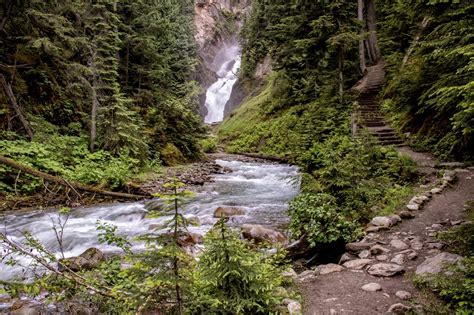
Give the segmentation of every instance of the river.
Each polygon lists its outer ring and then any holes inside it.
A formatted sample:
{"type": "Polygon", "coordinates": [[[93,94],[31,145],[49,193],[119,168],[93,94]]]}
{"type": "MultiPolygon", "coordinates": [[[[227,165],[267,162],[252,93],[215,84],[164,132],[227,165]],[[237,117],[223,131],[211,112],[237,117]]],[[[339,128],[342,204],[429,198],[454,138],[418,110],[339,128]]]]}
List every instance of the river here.
{"type": "MultiPolygon", "coordinates": [[[[237,226],[245,223],[260,224],[273,228],[280,229],[287,224],[289,220],[286,212],[288,203],[299,191],[299,172],[296,166],[268,163],[244,162],[233,160],[215,160],[221,166],[229,168],[233,171],[229,173],[215,175],[212,181],[198,188],[196,194],[184,208],[182,213],[187,217],[196,217],[201,225],[188,227],[190,231],[203,234],[210,229],[217,220],[213,216],[215,209],[220,206],[237,206],[245,209],[247,214],[231,218],[230,225],[237,226]]],[[[131,239],[135,236],[147,233],[155,226],[163,222],[167,218],[147,218],[147,212],[143,201],[134,203],[125,203],[73,209],[64,230],[63,246],[66,257],[77,256],[89,247],[96,247],[105,252],[115,252],[116,248],[98,243],[96,223],[100,221],[114,225],[118,227],[118,233],[131,239]]],[[[3,216],[2,232],[6,232],[9,238],[17,242],[23,241],[22,232],[28,231],[50,250],[60,257],[59,246],[52,228],[52,220],[57,220],[58,215],[57,211],[47,212],[38,210],[25,213],[11,213],[3,216]]],[[[0,263],[0,280],[7,280],[17,277],[28,277],[28,272],[24,273],[24,268],[19,266],[11,267],[0,263]]],[[[30,261],[21,257],[20,262],[27,267],[30,261]]],[[[139,250],[143,245],[135,242],[134,249],[139,250]]]]}

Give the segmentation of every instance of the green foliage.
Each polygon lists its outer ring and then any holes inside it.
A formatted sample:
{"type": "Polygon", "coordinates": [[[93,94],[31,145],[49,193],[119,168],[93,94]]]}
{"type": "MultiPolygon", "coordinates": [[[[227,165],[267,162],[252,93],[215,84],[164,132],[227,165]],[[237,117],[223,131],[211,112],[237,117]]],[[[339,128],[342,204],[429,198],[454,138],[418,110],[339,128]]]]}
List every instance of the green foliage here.
{"type": "Polygon", "coordinates": [[[219,223],[205,237],[205,250],[200,256],[194,272],[193,301],[191,305],[191,313],[196,314],[270,314],[276,312],[276,308],[281,302],[283,297],[278,294],[278,288],[282,283],[283,279],[281,275],[283,267],[277,266],[275,261],[252,249],[250,245],[239,239],[238,235],[227,227],[222,218],[219,223]]]}
{"type": "Polygon", "coordinates": [[[213,137],[209,137],[202,140],[201,139],[200,145],[202,149],[203,152],[208,153],[213,153],[217,152],[218,140],[217,138],[213,137]]]}
{"type": "Polygon", "coordinates": [[[474,143],[473,120],[473,97],[472,68],[474,57],[472,53],[473,47],[472,35],[473,27],[471,22],[474,6],[466,0],[453,3],[413,1],[406,2],[396,1],[385,1],[380,6],[382,48],[389,61],[390,69],[390,78],[385,90],[385,97],[390,100],[388,111],[398,129],[404,132],[410,132],[415,135],[416,141],[443,158],[459,158],[472,159],[474,143]],[[408,62],[402,67],[401,63],[404,55],[408,56],[408,62]]]}
{"type": "Polygon", "coordinates": [[[359,237],[361,231],[356,223],[349,220],[338,210],[335,198],[328,194],[321,193],[315,194],[303,193],[298,196],[290,203],[289,212],[291,219],[290,229],[295,237],[299,237],[305,234],[311,246],[315,246],[319,244],[333,243],[339,241],[349,242],[359,237]]]}
{"type": "Polygon", "coordinates": [[[455,228],[450,230],[437,233],[436,237],[448,244],[450,250],[460,255],[467,256],[474,256],[474,223],[467,223],[455,228]]]}
{"type": "Polygon", "coordinates": [[[438,294],[456,314],[462,315],[467,314],[472,314],[474,307],[474,259],[472,256],[462,260],[459,265],[448,267],[449,275],[445,274],[441,274],[436,276],[425,278],[415,278],[415,284],[419,287],[426,288],[431,290],[438,294]]]}

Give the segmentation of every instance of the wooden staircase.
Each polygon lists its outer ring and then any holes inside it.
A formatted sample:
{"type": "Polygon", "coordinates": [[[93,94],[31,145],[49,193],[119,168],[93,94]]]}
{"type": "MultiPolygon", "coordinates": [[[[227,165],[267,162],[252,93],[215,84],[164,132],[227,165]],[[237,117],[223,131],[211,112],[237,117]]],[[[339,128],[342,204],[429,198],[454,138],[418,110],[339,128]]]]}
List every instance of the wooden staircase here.
{"type": "Polygon", "coordinates": [[[390,127],[380,111],[379,101],[378,101],[377,97],[382,88],[385,74],[383,61],[377,64],[367,68],[367,72],[363,79],[352,89],[359,92],[358,103],[354,111],[353,120],[353,133],[357,134],[357,130],[364,126],[378,141],[382,145],[392,145],[399,146],[403,145],[403,140],[399,138],[394,130],[390,127]]]}

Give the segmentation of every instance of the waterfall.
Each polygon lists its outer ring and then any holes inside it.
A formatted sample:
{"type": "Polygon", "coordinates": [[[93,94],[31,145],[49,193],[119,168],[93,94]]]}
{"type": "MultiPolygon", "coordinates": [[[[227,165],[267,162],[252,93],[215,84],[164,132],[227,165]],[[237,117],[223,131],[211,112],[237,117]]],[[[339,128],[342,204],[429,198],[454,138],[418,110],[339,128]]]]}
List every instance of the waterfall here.
{"type": "Polygon", "coordinates": [[[206,96],[205,106],[207,109],[207,114],[205,118],[205,123],[213,123],[222,121],[224,118],[224,114],[225,106],[229,99],[232,91],[233,86],[237,80],[237,76],[241,63],[241,54],[239,45],[235,44],[227,47],[223,47],[216,56],[214,61],[214,65],[217,71],[218,80],[207,89],[206,96]]]}

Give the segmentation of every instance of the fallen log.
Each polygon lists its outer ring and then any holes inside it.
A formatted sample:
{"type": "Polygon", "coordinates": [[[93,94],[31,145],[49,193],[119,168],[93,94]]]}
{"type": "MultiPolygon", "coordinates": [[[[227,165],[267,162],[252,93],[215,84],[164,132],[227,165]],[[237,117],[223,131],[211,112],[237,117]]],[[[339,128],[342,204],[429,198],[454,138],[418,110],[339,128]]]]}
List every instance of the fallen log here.
{"type": "Polygon", "coordinates": [[[135,199],[139,199],[148,198],[152,195],[139,195],[124,193],[108,191],[98,188],[77,183],[68,181],[60,177],[51,175],[37,170],[19,163],[9,158],[0,155],[0,163],[4,164],[8,166],[26,173],[36,177],[42,178],[42,179],[59,184],[63,186],[71,188],[77,190],[109,196],[118,198],[135,199]]]}

